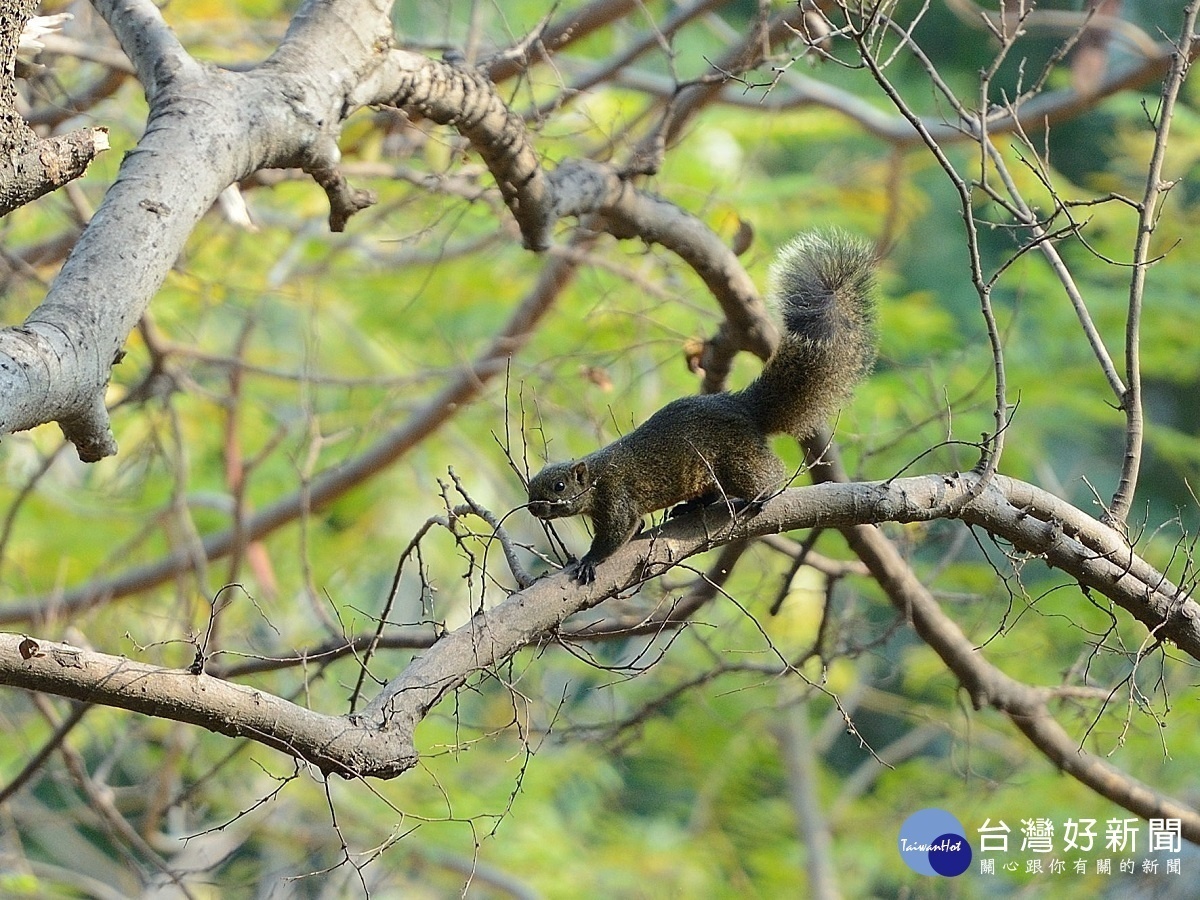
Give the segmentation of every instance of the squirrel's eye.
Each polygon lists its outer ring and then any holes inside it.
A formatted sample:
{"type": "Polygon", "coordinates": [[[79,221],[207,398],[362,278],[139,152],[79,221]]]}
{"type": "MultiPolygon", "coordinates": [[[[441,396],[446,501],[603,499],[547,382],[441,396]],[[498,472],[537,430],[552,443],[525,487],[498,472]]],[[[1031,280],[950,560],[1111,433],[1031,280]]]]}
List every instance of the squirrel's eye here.
{"type": "Polygon", "coordinates": [[[556,493],[562,493],[565,489],[566,485],[565,481],[561,480],[557,480],[552,486],[552,490],[556,493]]]}

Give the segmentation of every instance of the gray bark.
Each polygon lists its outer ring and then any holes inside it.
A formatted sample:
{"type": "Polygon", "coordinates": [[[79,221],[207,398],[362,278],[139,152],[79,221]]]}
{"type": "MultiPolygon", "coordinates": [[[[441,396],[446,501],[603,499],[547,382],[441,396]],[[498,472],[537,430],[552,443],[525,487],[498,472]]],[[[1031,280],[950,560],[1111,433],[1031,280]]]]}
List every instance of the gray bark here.
{"type": "Polygon", "coordinates": [[[62,135],[40,139],[18,111],[15,75],[19,38],[36,5],[36,0],[22,0],[22,2],[5,4],[0,10],[0,217],[58,188],[83,174],[94,157],[108,148],[107,133],[104,128],[84,128],[62,135]]]}

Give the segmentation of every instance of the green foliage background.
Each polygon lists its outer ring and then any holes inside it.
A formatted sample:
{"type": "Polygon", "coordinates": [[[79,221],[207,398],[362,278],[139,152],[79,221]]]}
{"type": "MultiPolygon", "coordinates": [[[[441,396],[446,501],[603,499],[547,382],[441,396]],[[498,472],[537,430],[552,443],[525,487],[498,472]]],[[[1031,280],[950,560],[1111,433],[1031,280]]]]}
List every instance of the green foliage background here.
{"type": "MultiPolygon", "coordinates": [[[[678,635],[535,648],[438,709],[419,730],[422,766],[393,783],[323,785],[302,773],[263,803],[294,765],[268,750],[164,722],[97,708],[70,739],[91,770],[104,770],[119,807],[136,823],[167,797],[181,798],[164,830],[180,837],[231,822],[243,839],[213,873],[214,896],[249,896],[273,878],[323,872],[349,853],[357,864],[390,845],[362,876],[381,896],[450,897],[472,878],[471,895],[503,895],[490,876],[502,872],[545,897],[801,897],[806,860],[790,802],[780,729],[799,729],[814,747],[841,886],[847,897],[917,897],[1130,896],[1137,878],[1003,874],[933,882],[907,870],[894,848],[900,822],[921,807],[947,808],[971,830],[990,820],[1124,817],[1124,813],[1052,769],[998,713],[972,711],[952,678],[865,578],[844,578],[833,593],[837,658],[804,667],[814,687],[763,672],[812,646],[822,614],[823,582],[802,572],[779,616],[766,615],[788,566],[785,557],[758,547],[696,624],[678,635]],[[853,775],[891,742],[924,726],[923,748],[858,790],[853,775]],[[854,702],[849,733],[831,697],[854,702]]],[[[43,595],[150,560],[231,522],[222,430],[235,415],[255,509],[297,489],[303,478],[352,457],[431,398],[453,370],[480,353],[530,288],[544,261],[522,250],[503,207],[379,180],[381,204],[339,236],[326,233],[324,196],[300,180],[246,192],[262,231],[249,235],[212,216],[203,222],[151,310],[157,333],[189,352],[172,357],[178,392],[122,406],[113,417],[121,455],[86,468],[62,452],[28,498],[22,487],[61,440],[52,428],[7,438],[0,453],[0,503],[16,510],[0,570],[0,599],[43,595]],[[248,369],[232,403],[228,364],[242,340],[248,369]]],[[[356,633],[373,627],[400,552],[426,518],[444,513],[439,484],[451,466],[477,501],[502,514],[524,499],[501,444],[529,434],[529,464],[589,451],[697,384],[682,362],[685,342],[713,333],[720,316],[696,278],[662,250],[606,239],[503,380],[380,477],[264,543],[275,587],[243,569],[221,620],[221,663],[315,645],[326,637],[314,604],[356,633]]],[[[890,243],[880,278],[881,352],[876,372],[838,421],[838,436],[856,477],[970,468],[978,435],[990,427],[990,355],[967,267],[961,213],[947,180],[922,150],[898,152],[834,112],[811,108],[775,112],[716,105],[695,121],[648,185],[731,239],[743,221],[756,233],[744,262],[760,285],[775,248],[797,231],[835,224],[890,243]]],[[[1029,683],[1110,689],[1110,702],[1063,701],[1057,710],[1083,745],[1166,792],[1194,801],[1198,745],[1193,667],[1161,649],[1130,665],[1145,633],[1037,561],[1012,557],[986,535],[944,523],[886,528],[951,614],[1004,670],[1029,683]]],[[[1012,265],[995,293],[1015,409],[1002,468],[1095,512],[1116,485],[1124,425],[1058,282],[1032,253],[1012,265]]],[[[1187,86],[1174,129],[1167,175],[1181,180],[1159,222],[1141,346],[1151,428],[1135,523],[1144,556],[1189,582],[1197,442],[1197,161],[1200,151],[1195,85],[1187,86]]],[[[186,666],[229,567],[220,560],[196,578],[31,630],[47,637],[83,635],[99,650],[186,666]]],[[[1117,97],[1049,132],[1056,187],[1072,201],[1140,196],[1157,87],[1117,97]]],[[[5,815],[26,855],[121,886],[134,884],[123,859],[65,775],[51,767],[5,815]]],[[[1067,240],[1062,248],[1114,354],[1121,346],[1128,289],[1128,260],[1135,217],[1127,205],[1081,205],[1090,246],[1067,240]]],[[[175,0],[165,13],[193,53],[219,62],[261,58],[281,33],[293,4],[175,0]]],[[[437,531],[422,544],[432,595],[408,571],[393,621],[462,622],[475,604],[503,597],[505,585],[463,581],[463,551],[437,531]]],[[[587,153],[637,121],[646,98],[612,87],[584,96],[539,128],[535,140],[548,160],[587,153]]],[[[938,7],[918,31],[948,79],[969,95],[988,43],[938,7]]],[[[287,669],[248,680],[326,711],[344,709],[357,672],[353,659],[326,668],[287,669]]],[[[82,189],[97,204],[145,118],[140,89],[131,82],[92,115],[112,128],[114,150],[94,165],[82,189]]],[[[8,780],[50,735],[25,694],[0,693],[0,776],[8,780]]],[[[470,5],[400,2],[394,16],[401,34],[419,46],[460,43],[470,5]]],[[[70,217],[63,197],[51,197],[0,222],[4,244],[17,247],[60,229],[70,217]]],[[[720,43],[705,29],[687,29],[651,67],[682,80],[703,73],[720,43]]],[[[419,172],[486,175],[436,128],[405,164],[419,172]]],[[[344,136],[349,161],[396,161],[373,112],[362,112],[344,136]]],[[[541,3],[479,8],[494,43],[524,34],[547,10],[541,3]]],[[[68,879],[54,869],[0,876],[5,895],[79,896],[68,879]]],[[[150,356],[136,333],[111,385],[115,402],[144,381],[150,356]]],[[[599,61],[646,25],[631,19],[572,50],[599,61]]],[[[297,897],[362,886],[351,867],[291,883],[297,897]]],[[[862,71],[797,66],[886,108],[862,71]]],[[[1020,236],[1002,226],[982,233],[989,272],[1011,257],[1020,236]]],[[[6,322],[20,320],[45,289],[25,280],[0,300],[6,322]]],[[[556,92],[556,75],[544,67],[512,90],[518,108],[556,92]]],[[[921,73],[901,62],[892,76],[925,113],[936,111],[921,73]]],[[[505,524],[529,543],[547,547],[531,519],[519,510],[505,524]]],[[[1174,27],[1167,5],[1140,4],[1129,13],[1174,27]]],[[[380,679],[401,670],[406,655],[391,651],[372,665],[380,679]]],[[[581,522],[559,530],[577,552],[589,539],[581,522]]],[[[826,534],[816,549],[849,559],[840,538],[826,534]]],[[[726,21],[747,26],[755,6],[747,3],[726,21]]],[[[743,359],[734,381],[751,379],[758,362],[743,359]]],[[[973,151],[961,146],[951,156],[968,168],[973,151]]]]}

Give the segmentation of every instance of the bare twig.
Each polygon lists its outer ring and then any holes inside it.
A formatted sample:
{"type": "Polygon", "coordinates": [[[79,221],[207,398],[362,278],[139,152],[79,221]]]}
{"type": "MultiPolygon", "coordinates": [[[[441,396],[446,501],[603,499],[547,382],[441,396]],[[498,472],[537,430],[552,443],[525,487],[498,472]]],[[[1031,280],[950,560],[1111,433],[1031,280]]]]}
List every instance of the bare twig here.
{"type": "Polygon", "coordinates": [[[1138,208],[1138,222],[1134,248],[1125,338],[1126,390],[1121,402],[1126,416],[1126,439],[1120,479],[1107,512],[1107,522],[1123,528],[1131,505],[1141,463],[1144,426],[1141,386],[1140,327],[1147,269],[1151,263],[1149,256],[1150,241],[1156,226],[1161,204],[1173,184],[1162,182],[1162,172],[1176,101],[1190,66],[1199,4],[1193,0],[1185,9],[1184,22],[1168,76],[1163,85],[1157,117],[1154,145],[1147,169],[1145,192],[1138,208]]]}

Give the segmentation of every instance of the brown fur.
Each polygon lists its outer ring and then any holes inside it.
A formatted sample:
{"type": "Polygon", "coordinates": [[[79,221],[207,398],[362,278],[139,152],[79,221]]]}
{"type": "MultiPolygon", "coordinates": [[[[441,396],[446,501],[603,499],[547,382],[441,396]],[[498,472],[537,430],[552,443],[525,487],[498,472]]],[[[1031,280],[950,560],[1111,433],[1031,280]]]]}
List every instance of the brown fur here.
{"type": "Polygon", "coordinates": [[[595,566],[634,536],[645,514],[683,503],[682,512],[711,501],[733,502],[737,507],[758,503],[785,483],[786,471],[767,443],[768,435],[787,432],[800,439],[812,434],[846,399],[871,366],[875,352],[874,309],[870,298],[874,257],[868,245],[837,232],[802,235],[784,248],[773,268],[770,293],[781,314],[785,330],[781,343],[756,380],[742,391],[682,397],[666,405],[632,432],[578,460],[548,465],[530,481],[528,509],[542,520],[582,514],[593,518],[594,542],[572,574],[581,584],[593,582],[595,566]]]}

